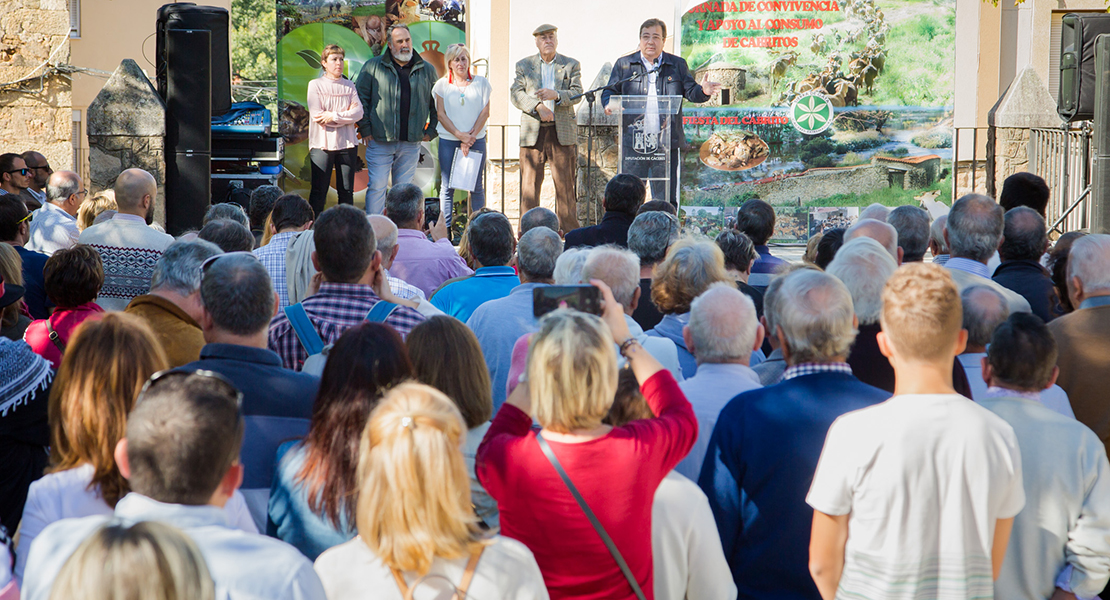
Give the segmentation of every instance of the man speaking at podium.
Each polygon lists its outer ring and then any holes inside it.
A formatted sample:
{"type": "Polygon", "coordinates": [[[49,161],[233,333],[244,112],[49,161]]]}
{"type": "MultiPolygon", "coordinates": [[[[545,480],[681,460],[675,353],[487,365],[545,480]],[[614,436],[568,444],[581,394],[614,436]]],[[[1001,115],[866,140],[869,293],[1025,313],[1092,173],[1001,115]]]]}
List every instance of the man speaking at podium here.
{"type": "MultiPolygon", "coordinates": [[[[666,25],[662,20],[653,18],[646,21],[640,26],[639,51],[618,59],[612,70],[608,86],[602,92],[601,100],[607,114],[612,114],[614,107],[609,106],[610,96],[617,95],[663,96],[668,95],[681,96],[692,102],[699,103],[706,102],[721,89],[721,84],[709,81],[707,75],[700,84],[693,78],[685,59],[662,51],[666,36],[666,25]]],[[[671,135],[670,166],[665,189],[661,179],[651,181],[652,199],[666,198],[677,207],[677,170],[679,162],[679,148],[685,144],[681,109],[671,124],[671,135]]],[[[658,112],[651,114],[650,107],[644,118],[645,131],[649,130],[658,132],[663,123],[658,112]]]]}

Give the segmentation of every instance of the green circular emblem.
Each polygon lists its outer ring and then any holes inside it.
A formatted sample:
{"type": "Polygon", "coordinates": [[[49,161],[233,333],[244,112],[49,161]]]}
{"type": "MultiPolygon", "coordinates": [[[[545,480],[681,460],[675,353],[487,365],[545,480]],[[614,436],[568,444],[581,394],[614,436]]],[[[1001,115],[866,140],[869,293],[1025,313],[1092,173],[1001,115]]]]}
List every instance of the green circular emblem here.
{"type": "Polygon", "coordinates": [[[800,96],[790,108],[791,121],[796,129],[802,133],[808,135],[818,134],[825,131],[833,124],[833,106],[826,96],[815,92],[811,92],[800,96]]]}

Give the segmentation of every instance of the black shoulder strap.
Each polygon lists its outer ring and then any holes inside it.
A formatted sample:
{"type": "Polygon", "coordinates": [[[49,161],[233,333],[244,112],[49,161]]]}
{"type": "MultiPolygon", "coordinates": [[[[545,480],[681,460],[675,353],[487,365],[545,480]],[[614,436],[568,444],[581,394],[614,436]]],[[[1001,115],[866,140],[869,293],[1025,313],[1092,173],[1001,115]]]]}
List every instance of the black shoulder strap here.
{"type": "Polygon", "coordinates": [[[632,588],[638,600],[646,600],[644,594],[615,544],[607,533],[602,525],[572,482],[549,445],[541,434],[537,433],[536,437],[542,451],[553,466],[605,544],[632,588]]]}
{"type": "Polygon", "coordinates": [[[60,335],[52,328],[49,318],[45,320],[49,338],[62,355],[64,355],[66,348],[65,342],[61,340],[60,335]]]}

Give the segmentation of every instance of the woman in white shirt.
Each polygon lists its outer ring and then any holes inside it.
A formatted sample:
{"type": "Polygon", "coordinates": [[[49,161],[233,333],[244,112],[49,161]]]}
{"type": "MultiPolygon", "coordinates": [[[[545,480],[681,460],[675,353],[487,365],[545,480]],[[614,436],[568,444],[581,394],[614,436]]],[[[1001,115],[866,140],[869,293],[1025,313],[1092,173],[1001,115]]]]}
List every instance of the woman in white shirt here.
{"type": "MultiPolygon", "coordinates": [[[[125,436],[127,417],[145,383],[151,375],[168,367],[168,361],[160,343],[144,320],[129,314],[111,311],[96,321],[91,319],[82,324],[68,343],[53,384],[49,407],[51,434],[51,464],[45,476],[31,484],[24,510],[17,551],[16,577],[21,579],[32,542],[49,524],[62,519],[111,514],[117,502],[131,490],[117,466],[113,456],[118,442],[125,436]]],[[[242,496],[237,493],[226,506],[229,523],[238,528],[257,533],[242,496]]]]}
{"type": "Polygon", "coordinates": [[[483,538],[470,504],[469,480],[461,448],[466,439],[467,427],[458,409],[443,393],[423,384],[407,383],[394,388],[374,410],[361,440],[359,472],[360,490],[356,518],[359,537],[324,552],[314,564],[329,600],[400,600],[404,598],[449,598],[457,589],[459,598],[545,599],[549,598],[538,566],[531,552],[522,543],[498,536],[483,538]]]}
{"type": "Polygon", "coordinates": [[[353,204],[354,176],[358,166],[356,123],[362,118],[364,110],[354,84],[343,76],[345,53],[343,48],[332,43],[324,48],[321,63],[325,71],[324,75],[308,82],[307,101],[310,119],[308,140],[311,165],[311,188],[309,202],[317,216],[324,210],[333,169],[335,173],[336,188],[339,204],[353,204]]]}
{"type": "Polygon", "coordinates": [[[448,74],[436,82],[433,91],[438,117],[439,150],[438,154],[441,171],[440,196],[442,217],[451,217],[453,210],[453,200],[455,189],[450,179],[456,152],[467,157],[471,151],[481,155],[477,180],[470,194],[470,212],[477,211],[485,206],[484,169],[486,154],[486,125],[490,112],[489,105],[492,89],[488,79],[470,74],[470,55],[464,44],[452,44],[446,50],[445,57],[448,67],[448,74]]]}

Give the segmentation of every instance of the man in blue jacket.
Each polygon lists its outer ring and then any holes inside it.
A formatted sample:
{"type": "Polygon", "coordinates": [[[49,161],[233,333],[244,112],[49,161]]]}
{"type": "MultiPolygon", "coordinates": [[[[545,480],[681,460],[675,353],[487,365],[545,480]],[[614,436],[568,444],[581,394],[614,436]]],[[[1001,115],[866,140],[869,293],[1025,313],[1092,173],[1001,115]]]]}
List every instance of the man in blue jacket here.
{"type": "Polygon", "coordinates": [[[891,394],[858,381],[845,361],[855,336],[856,322],[851,296],[844,284],[828,273],[805,269],[786,274],[778,293],[781,305],[772,335],[776,335],[788,366],[780,384],[739,394],[727,404],[716,421],[698,483],[709,499],[740,599],[821,600],[808,568],[812,511],[805,501],[830,425],[841,414],[882,402],[891,394]]]}
{"type": "MultiPolygon", "coordinates": [[[[611,114],[614,107],[608,106],[611,95],[632,95],[653,96],[676,95],[696,103],[706,102],[721,89],[721,84],[709,81],[707,76],[700,84],[693,78],[685,59],[662,51],[666,37],[666,25],[662,20],[653,18],[645,21],[640,28],[639,52],[619,58],[612,68],[608,86],[602,93],[601,101],[606,113],[611,114]],[[640,75],[633,79],[619,83],[634,75],[640,75]]],[[[677,169],[679,161],[679,148],[686,144],[682,126],[681,109],[671,123],[670,169],[666,188],[661,180],[651,180],[652,198],[658,200],[665,198],[673,204],[677,204],[677,169]]],[[[668,117],[655,115],[658,125],[648,127],[658,131],[668,117]]],[[[652,114],[645,116],[645,123],[651,120],[652,114]]]]}

